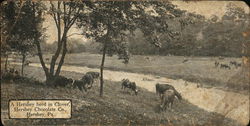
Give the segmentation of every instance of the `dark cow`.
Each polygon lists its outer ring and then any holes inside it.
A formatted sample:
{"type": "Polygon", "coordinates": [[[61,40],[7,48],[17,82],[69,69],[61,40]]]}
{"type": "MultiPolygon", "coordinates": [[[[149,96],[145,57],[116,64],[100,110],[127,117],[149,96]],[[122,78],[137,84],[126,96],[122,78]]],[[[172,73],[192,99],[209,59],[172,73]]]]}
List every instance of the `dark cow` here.
{"type": "Polygon", "coordinates": [[[188,62],[188,59],[184,59],[182,63],[188,62]]]}
{"type": "Polygon", "coordinates": [[[94,81],[94,79],[92,75],[90,74],[86,74],[80,79],[83,81],[87,84],[91,86],[88,87],[91,88],[94,81]]]}
{"type": "Polygon", "coordinates": [[[220,68],[228,69],[232,69],[231,68],[229,65],[225,64],[221,64],[220,68]]]}
{"type": "Polygon", "coordinates": [[[161,97],[161,103],[160,107],[161,109],[166,111],[167,106],[168,107],[171,107],[172,108],[175,97],[175,91],[171,89],[170,90],[166,90],[161,97]]]}
{"type": "Polygon", "coordinates": [[[91,75],[93,79],[95,79],[99,78],[100,75],[99,72],[95,72],[89,71],[91,72],[87,72],[86,74],[90,74],[91,75]]]}
{"type": "Polygon", "coordinates": [[[4,80],[12,81],[10,80],[15,81],[19,81],[19,80],[21,77],[18,71],[19,70],[13,69],[15,68],[11,68],[5,72],[1,71],[1,78],[6,79],[4,80]]]}
{"type": "Polygon", "coordinates": [[[32,61],[27,60],[24,62],[24,66],[28,66],[31,62],[32,61]]]}
{"type": "Polygon", "coordinates": [[[13,68],[11,68],[7,71],[10,73],[14,73],[15,71],[15,69],[13,68]]]}
{"type": "Polygon", "coordinates": [[[215,67],[218,67],[220,63],[217,61],[215,61],[214,65],[215,63],[215,67]]]}
{"type": "Polygon", "coordinates": [[[82,80],[74,80],[72,84],[72,85],[75,90],[76,86],[80,91],[83,91],[83,88],[86,93],[87,91],[87,84],[82,80]]]}
{"type": "Polygon", "coordinates": [[[236,61],[235,61],[230,61],[230,65],[235,65],[236,67],[237,63],[236,61]]]}
{"type": "Polygon", "coordinates": [[[82,79],[86,84],[90,85],[89,88],[91,88],[94,82],[94,78],[95,79],[99,78],[99,73],[97,72],[88,72],[82,77],[81,81],[82,79]]]}
{"type": "Polygon", "coordinates": [[[160,97],[164,94],[166,90],[173,90],[176,97],[180,100],[182,99],[182,97],[180,93],[176,91],[176,90],[172,85],[166,84],[161,84],[157,83],[156,86],[156,94],[159,94],[160,97]]]}
{"type": "Polygon", "coordinates": [[[236,68],[241,67],[241,63],[237,63],[236,61],[230,61],[230,65],[234,65],[235,67],[236,68]]]}
{"type": "Polygon", "coordinates": [[[237,67],[235,68],[241,67],[241,63],[236,63],[235,67],[237,67]]]}
{"type": "Polygon", "coordinates": [[[72,84],[73,80],[74,79],[63,77],[65,76],[59,76],[55,77],[55,78],[52,83],[54,83],[52,84],[56,87],[60,86],[58,87],[66,87],[66,85],[72,84]]]}
{"type": "Polygon", "coordinates": [[[123,79],[122,82],[121,86],[122,84],[122,88],[120,88],[125,90],[125,88],[128,88],[135,92],[135,96],[136,95],[138,94],[138,90],[135,82],[131,82],[127,79],[123,79]]]}

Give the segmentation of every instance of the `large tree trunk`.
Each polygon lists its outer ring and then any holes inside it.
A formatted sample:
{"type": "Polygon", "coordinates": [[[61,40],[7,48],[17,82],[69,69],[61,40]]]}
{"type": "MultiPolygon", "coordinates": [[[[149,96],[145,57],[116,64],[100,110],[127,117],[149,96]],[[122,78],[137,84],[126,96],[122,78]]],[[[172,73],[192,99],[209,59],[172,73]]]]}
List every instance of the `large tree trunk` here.
{"type": "Polygon", "coordinates": [[[44,62],[42,53],[40,43],[38,42],[36,42],[37,52],[38,50],[38,56],[43,69],[46,77],[46,82],[48,85],[47,81],[48,83],[51,77],[52,79],[52,77],[49,72],[47,66],[46,68],[45,62],[44,62]]]}
{"type": "Polygon", "coordinates": [[[24,64],[26,56],[23,52],[22,57],[22,63],[21,74],[23,77],[24,73],[24,64]]]}
{"type": "Polygon", "coordinates": [[[67,37],[65,36],[66,37],[62,39],[63,41],[63,50],[62,55],[60,60],[56,71],[55,76],[59,76],[60,72],[61,72],[61,68],[64,63],[64,60],[67,53],[67,37]]]}
{"type": "Polygon", "coordinates": [[[101,76],[100,77],[100,97],[104,96],[103,95],[103,83],[104,85],[103,76],[104,63],[105,61],[106,49],[107,47],[106,46],[108,45],[104,44],[103,53],[101,64],[100,71],[101,76]]]}

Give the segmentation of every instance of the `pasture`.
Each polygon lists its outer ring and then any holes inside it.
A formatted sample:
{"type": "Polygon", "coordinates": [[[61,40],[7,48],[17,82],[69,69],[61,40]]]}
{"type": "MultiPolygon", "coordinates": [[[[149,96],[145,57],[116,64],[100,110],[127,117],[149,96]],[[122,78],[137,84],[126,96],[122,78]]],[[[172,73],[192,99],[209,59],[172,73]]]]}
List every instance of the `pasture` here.
{"type": "MultiPolygon", "coordinates": [[[[229,65],[231,61],[236,61],[241,64],[241,58],[229,58],[219,59],[219,57],[195,57],[173,56],[151,56],[133,55],[130,59],[129,64],[123,64],[121,60],[118,60],[117,56],[109,57],[107,55],[105,62],[105,69],[131,72],[136,73],[151,74],[169,78],[174,79],[182,79],[187,81],[200,83],[211,87],[219,87],[222,89],[232,89],[237,91],[248,90],[249,77],[247,79],[249,73],[242,71],[241,67],[237,68],[233,66],[229,65]],[[232,69],[224,69],[219,67],[215,68],[215,61],[224,64],[228,64],[232,69]],[[187,61],[183,63],[184,59],[187,61]]],[[[97,54],[83,53],[76,53],[74,54],[67,54],[65,60],[65,65],[86,66],[92,68],[99,68],[101,63],[101,55],[97,54]]],[[[40,63],[38,57],[33,57],[28,59],[32,62],[40,63]]],[[[52,55],[46,54],[43,59],[48,59],[44,62],[49,63],[51,56],[52,55]]]]}
{"type": "MultiPolygon", "coordinates": [[[[223,116],[216,113],[206,111],[201,109],[185,100],[179,101],[175,100],[173,109],[169,109],[165,112],[159,112],[159,105],[160,101],[157,95],[142,88],[138,88],[141,90],[136,97],[132,92],[121,89],[121,82],[114,82],[106,80],[104,90],[104,96],[99,98],[99,86],[98,82],[94,83],[94,87],[87,92],[81,92],[77,89],[57,88],[48,87],[37,82],[36,80],[41,81],[44,75],[41,68],[31,67],[27,67],[25,73],[30,78],[34,78],[36,81],[32,82],[32,79],[28,82],[2,82],[1,87],[1,96],[2,122],[6,125],[28,125],[26,124],[38,125],[96,125],[100,124],[105,125],[161,125],[159,124],[168,125],[230,125],[234,126],[239,125],[236,121],[226,118],[223,116]],[[27,119],[23,120],[17,119],[9,119],[7,109],[9,99],[72,99],[72,119],[27,119]]],[[[62,71],[62,75],[65,76],[76,79],[81,78],[82,74],[73,72],[68,72],[62,71]]],[[[15,67],[19,69],[21,68],[15,67]]]]}

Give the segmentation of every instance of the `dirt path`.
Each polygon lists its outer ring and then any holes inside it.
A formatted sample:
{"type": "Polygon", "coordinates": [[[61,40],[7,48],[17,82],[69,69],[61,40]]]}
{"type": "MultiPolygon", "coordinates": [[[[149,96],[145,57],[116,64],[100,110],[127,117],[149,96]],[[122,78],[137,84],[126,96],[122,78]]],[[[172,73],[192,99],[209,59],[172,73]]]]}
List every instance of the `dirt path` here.
{"type": "MultiPolygon", "coordinates": [[[[164,83],[168,83],[173,86],[182,94],[183,98],[188,100],[191,103],[205,110],[212,112],[216,112],[236,120],[244,125],[247,125],[249,118],[249,95],[245,95],[227,91],[223,91],[218,89],[212,88],[209,89],[205,88],[197,88],[198,83],[187,82],[181,79],[177,80],[169,79],[168,78],[151,75],[147,75],[143,74],[133,73],[118,71],[104,70],[104,79],[115,81],[120,81],[124,78],[128,78],[132,81],[135,81],[137,85],[146,89],[152,92],[155,92],[155,85],[157,82],[164,83]]],[[[99,69],[95,68],[82,67],[76,66],[70,66],[64,65],[61,70],[81,73],[85,73],[89,71],[94,71],[99,72],[99,69]]],[[[37,67],[41,67],[40,64],[33,63],[29,66],[37,67]]],[[[20,63],[13,63],[17,65],[20,65],[20,63]]]]}

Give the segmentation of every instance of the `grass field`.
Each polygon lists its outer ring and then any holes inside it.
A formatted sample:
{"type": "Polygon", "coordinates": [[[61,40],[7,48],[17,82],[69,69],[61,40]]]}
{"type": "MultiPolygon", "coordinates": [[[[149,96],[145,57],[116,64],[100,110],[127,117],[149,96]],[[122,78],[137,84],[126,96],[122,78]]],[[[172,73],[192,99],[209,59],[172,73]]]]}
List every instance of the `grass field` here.
{"type": "MultiPolygon", "coordinates": [[[[159,124],[168,125],[223,125],[234,126],[239,125],[236,121],[226,118],[218,114],[205,111],[191,104],[185,100],[179,101],[175,100],[173,109],[170,109],[165,112],[159,112],[159,99],[155,93],[149,92],[147,90],[140,88],[141,92],[136,96],[126,91],[121,90],[120,82],[105,81],[104,92],[103,98],[99,98],[99,85],[95,83],[93,88],[86,93],[75,90],[64,88],[54,88],[43,85],[36,82],[20,83],[16,82],[7,82],[1,81],[1,117],[3,123],[7,126],[11,126],[15,125],[24,126],[29,124],[36,125],[99,125],[97,124],[106,125],[161,125],[159,124]],[[9,119],[7,110],[9,99],[72,99],[72,104],[73,110],[71,119],[9,119]]],[[[41,68],[27,67],[25,73],[29,78],[33,77],[34,79],[41,80],[44,74],[41,68]]],[[[63,71],[61,75],[73,78],[80,78],[82,74],[71,72],[67,72],[63,71]]]]}
{"type": "MultiPolygon", "coordinates": [[[[230,88],[238,90],[249,90],[249,80],[248,75],[250,73],[242,72],[241,68],[236,69],[235,67],[231,66],[231,70],[225,69],[215,68],[214,62],[219,61],[220,63],[229,64],[230,61],[234,61],[241,62],[241,58],[224,58],[223,60],[219,60],[218,57],[194,57],[172,56],[145,56],[135,55],[131,57],[129,64],[123,64],[122,61],[118,60],[116,56],[111,57],[107,57],[105,63],[105,69],[127,71],[136,73],[153,74],[174,79],[182,79],[193,82],[196,82],[213,86],[218,86],[224,88],[230,88]],[[184,63],[183,62],[184,59],[188,59],[188,61],[184,63]]],[[[99,68],[101,61],[101,55],[96,54],[82,53],[76,54],[67,54],[65,60],[65,65],[71,65],[86,66],[94,68],[99,68]]],[[[35,62],[39,62],[38,57],[34,57],[29,59],[30,61],[35,62]]],[[[51,55],[45,55],[44,58],[51,58],[51,55]]],[[[45,61],[48,63],[50,61],[45,61]]]]}

